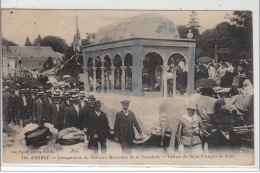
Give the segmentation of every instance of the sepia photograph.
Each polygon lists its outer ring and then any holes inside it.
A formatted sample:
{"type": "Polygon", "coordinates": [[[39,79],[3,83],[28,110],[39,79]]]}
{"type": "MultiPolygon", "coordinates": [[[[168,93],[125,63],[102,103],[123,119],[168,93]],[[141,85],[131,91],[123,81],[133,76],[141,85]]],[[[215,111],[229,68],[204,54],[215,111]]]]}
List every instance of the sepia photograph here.
{"type": "Polygon", "coordinates": [[[254,58],[253,41],[253,19],[255,14],[251,11],[243,10],[210,11],[204,10],[69,10],[27,9],[1,9],[2,61],[2,106],[2,162],[6,164],[91,165],[140,165],[233,166],[255,166],[255,128],[254,113],[254,58]]]}

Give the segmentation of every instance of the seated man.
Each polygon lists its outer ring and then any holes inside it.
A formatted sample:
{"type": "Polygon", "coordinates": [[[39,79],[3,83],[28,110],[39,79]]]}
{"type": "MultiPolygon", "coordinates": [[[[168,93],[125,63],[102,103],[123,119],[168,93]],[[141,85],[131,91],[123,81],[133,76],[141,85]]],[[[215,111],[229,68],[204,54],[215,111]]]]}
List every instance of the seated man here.
{"type": "Polygon", "coordinates": [[[232,151],[236,152],[240,150],[240,146],[241,146],[240,142],[238,139],[237,135],[232,131],[231,130],[233,126],[232,123],[232,117],[229,115],[223,113],[222,115],[219,115],[218,119],[217,117],[218,128],[216,131],[211,134],[211,135],[208,139],[208,147],[210,152],[219,152],[232,151]]]}

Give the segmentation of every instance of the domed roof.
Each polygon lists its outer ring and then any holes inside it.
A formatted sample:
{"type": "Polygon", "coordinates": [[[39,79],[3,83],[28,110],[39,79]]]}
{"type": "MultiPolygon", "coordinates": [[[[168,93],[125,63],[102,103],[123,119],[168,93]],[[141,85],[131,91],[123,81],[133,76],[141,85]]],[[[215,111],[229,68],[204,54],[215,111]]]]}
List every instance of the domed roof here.
{"type": "Polygon", "coordinates": [[[167,19],[155,14],[147,14],[128,19],[121,22],[109,25],[102,28],[97,32],[95,42],[97,43],[101,43],[114,41],[133,38],[139,38],[160,39],[179,39],[179,35],[176,27],[173,22],[167,19]]]}

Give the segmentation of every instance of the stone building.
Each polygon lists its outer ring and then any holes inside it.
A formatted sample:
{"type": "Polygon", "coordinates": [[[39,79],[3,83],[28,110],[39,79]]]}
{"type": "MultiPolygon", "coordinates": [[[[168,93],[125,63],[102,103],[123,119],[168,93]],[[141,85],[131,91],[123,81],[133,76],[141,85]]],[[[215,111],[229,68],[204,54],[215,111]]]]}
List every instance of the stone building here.
{"type": "Polygon", "coordinates": [[[196,40],[192,39],[180,39],[177,29],[173,22],[158,15],[151,14],[138,16],[124,21],[103,27],[96,33],[96,37],[93,43],[83,47],[84,65],[85,80],[84,87],[87,92],[99,92],[103,93],[108,92],[138,96],[159,96],[168,97],[169,93],[176,94],[176,70],[180,64],[187,66],[187,79],[182,86],[189,95],[194,92],[195,53],[196,40]]]}

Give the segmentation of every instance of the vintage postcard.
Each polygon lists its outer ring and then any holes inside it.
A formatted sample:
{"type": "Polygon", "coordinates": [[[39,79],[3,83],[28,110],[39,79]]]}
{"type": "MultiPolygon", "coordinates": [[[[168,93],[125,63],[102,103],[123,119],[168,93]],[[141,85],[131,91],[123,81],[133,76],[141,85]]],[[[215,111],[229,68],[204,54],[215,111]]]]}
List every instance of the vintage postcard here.
{"type": "Polygon", "coordinates": [[[4,165],[19,164],[99,165],[108,166],[130,165],[173,166],[255,166],[255,137],[254,104],[254,58],[253,41],[253,19],[255,14],[251,11],[234,10],[220,11],[211,11],[191,10],[187,11],[161,10],[150,11],[146,10],[58,10],[2,9],[2,75],[2,141],[2,161],[4,165]]]}

